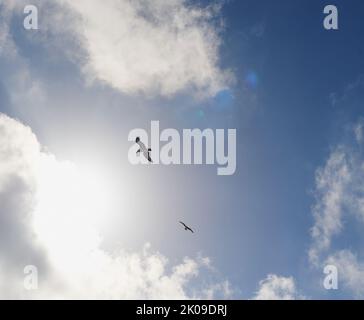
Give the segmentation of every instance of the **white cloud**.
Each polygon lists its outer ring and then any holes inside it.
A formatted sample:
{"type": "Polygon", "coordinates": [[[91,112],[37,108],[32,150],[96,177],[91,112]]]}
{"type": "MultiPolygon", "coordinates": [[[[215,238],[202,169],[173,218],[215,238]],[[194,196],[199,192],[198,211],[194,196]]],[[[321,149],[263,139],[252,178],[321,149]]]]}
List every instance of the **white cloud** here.
{"type": "Polygon", "coordinates": [[[340,232],[342,227],[342,222],[341,220],[345,189],[351,178],[351,173],[348,164],[348,160],[345,151],[340,148],[331,154],[324,168],[319,168],[316,173],[316,192],[317,202],[313,209],[313,214],[315,219],[315,223],[312,229],[313,244],[309,252],[310,261],[317,264],[322,251],[328,249],[330,245],[332,237],[340,232]]]}
{"type": "Polygon", "coordinates": [[[195,287],[190,281],[198,282],[202,269],[209,271],[206,258],[191,259],[186,257],[181,264],[169,267],[168,258],[157,252],[152,252],[148,244],[139,252],[130,252],[121,248],[117,251],[110,253],[101,248],[101,237],[97,227],[101,220],[112,207],[107,206],[109,191],[101,176],[86,175],[72,163],[58,161],[53,155],[44,152],[30,128],[4,115],[0,115],[0,249],[0,298],[54,298],[167,299],[211,298],[222,295],[217,289],[224,288],[226,294],[230,294],[228,283],[218,281],[195,287]],[[25,291],[23,287],[23,267],[29,264],[39,267],[39,289],[35,291],[25,291]]]}
{"type": "MultiPolygon", "coordinates": [[[[63,53],[78,64],[84,75],[87,83],[97,82],[108,85],[126,94],[142,94],[148,96],[172,96],[179,93],[188,93],[201,98],[210,97],[227,88],[235,81],[231,71],[222,69],[220,65],[220,55],[222,24],[220,16],[220,2],[204,7],[189,3],[185,0],[107,0],[103,1],[93,0],[59,0],[55,1],[35,0],[33,4],[44,9],[39,11],[39,31],[26,33],[33,43],[42,43],[44,48],[55,54],[63,53]]],[[[22,21],[24,5],[29,4],[24,0],[8,1],[3,12],[4,24],[0,31],[0,44],[5,43],[10,17],[16,15],[22,21]]]]}
{"type": "Polygon", "coordinates": [[[32,214],[35,204],[34,198],[32,195],[36,187],[37,165],[39,161],[40,147],[35,137],[29,128],[21,125],[16,121],[1,115],[0,116],[0,227],[0,272],[2,279],[0,283],[0,297],[6,294],[10,294],[14,293],[15,287],[11,284],[16,283],[20,283],[18,275],[21,273],[24,266],[32,263],[37,264],[40,269],[46,269],[47,261],[42,245],[37,239],[31,229],[28,227],[32,220],[32,214]]]}
{"type": "Polygon", "coordinates": [[[355,140],[360,144],[352,147],[348,145],[342,145],[336,148],[330,155],[324,167],[318,169],[316,175],[316,189],[315,193],[316,199],[316,203],[313,209],[315,223],[312,229],[312,236],[313,242],[309,251],[310,261],[317,265],[321,259],[320,255],[330,249],[332,239],[343,232],[343,217],[350,216],[356,217],[360,221],[364,221],[364,161],[361,149],[360,140],[355,140]]]}
{"type": "Polygon", "coordinates": [[[349,250],[342,250],[332,255],[327,259],[327,263],[336,266],[338,270],[339,283],[343,283],[345,287],[353,291],[355,296],[359,298],[364,298],[364,262],[359,261],[356,255],[349,250]]]}
{"type": "MultiPolygon", "coordinates": [[[[48,52],[48,63],[58,63],[60,58],[71,59],[83,75],[87,84],[96,83],[100,85],[107,85],[126,94],[153,97],[159,96],[170,97],[179,94],[188,94],[200,99],[214,96],[219,92],[229,88],[236,79],[230,70],[222,68],[220,58],[223,25],[220,12],[221,0],[206,7],[183,0],[139,0],[135,1],[123,0],[81,0],[77,1],[65,0],[34,0],[33,4],[39,7],[39,30],[23,32],[24,36],[35,45],[48,52]]],[[[2,5],[0,28],[0,55],[17,56],[17,46],[11,38],[10,20],[15,16],[18,23],[22,23],[24,6],[28,4],[25,0],[9,1],[2,5]]],[[[23,49],[22,54],[26,57],[27,53],[23,49]]]]}
{"type": "Polygon", "coordinates": [[[58,29],[64,29],[63,22],[71,37],[77,37],[79,46],[84,50],[85,56],[79,60],[88,82],[99,80],[127,94],[138,94],[171,96],[175,94],[189,90],[200,96],[212,96],[229,86],[234,79],[230,72],[219,67],[219,50],[221,43],[220,30],[221,26],[214,21],[214,17],[218,17],[220,6],[215,4],[204,8],[191,4],[184,0],[156,0],[152,1],[142,0],[133,1],[123,0],[81,0],[77,1],[65,0],[59,0],[62,10],[69,13],[63,16],[60,12],[51,16],[54,21],[47,21],[47,29],[51,33],[58,29]]]}
{"type": "Polygon", "coordinates": [[[362,150],[363,144],[361,137],[361,120],[353,128],[354,135],[351,140],[333,150],[323,168],[318,168],[316,176],[316,203],[313,209],[315,222],[312,231],[312,244],[309,251],[309,257],[311,262],[317,267],[328,264],[335,265],[339,270],[339,280],[356,295],[360,297],[364,295],[363,287],[364,265],[351,250],[346,250],[335,251],[334,247],[332,243],[334,238],[339,236],[345,232],[347,232],[348,224],[344,223],[349,218],[356,222],[360,223],[364,223],[364,159],[362,150]]]}
{"type": "Polygon", "coordinates": [[[256,300],[293,300],[301,298],[297,293],[295,282],[292,277],[286,277],[278,276],[273,274],[269,274],[267,278],[259,282],[259,289],[253,299],[256,300]]]}

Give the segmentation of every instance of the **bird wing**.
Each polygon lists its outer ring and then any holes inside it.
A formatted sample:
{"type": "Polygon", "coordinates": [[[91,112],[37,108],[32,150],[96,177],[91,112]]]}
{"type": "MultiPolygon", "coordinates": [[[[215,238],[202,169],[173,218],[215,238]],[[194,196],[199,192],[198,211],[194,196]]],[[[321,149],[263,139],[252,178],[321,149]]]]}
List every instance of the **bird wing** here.
{"type": "Polygon", "coordinates": [[[143,153],[147,153],[148,152],[146,147],[142,141],[140,141],[136,143],[140,146],[140,148],[143,153]]]}
{"type": "Polygon", "coordinates": [[[150,156],[149,152],[143,152],[144,157],[150,162],[153,162],[150,156]]]}
{"type": "Polygon", "coordinates": [[[187,227],[182,221],[178,221],[185,227],[187,227]]]}

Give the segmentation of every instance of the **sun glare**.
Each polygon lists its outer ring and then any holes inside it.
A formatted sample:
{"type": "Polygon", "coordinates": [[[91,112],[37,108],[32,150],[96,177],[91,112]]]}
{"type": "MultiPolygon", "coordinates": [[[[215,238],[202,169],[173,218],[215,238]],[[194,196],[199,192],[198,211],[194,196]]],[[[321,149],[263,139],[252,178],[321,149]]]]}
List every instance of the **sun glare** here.
{"type": "Polygon", "coordinates": [[[52,253],[57,254],[59,259],[65,263],[71,263],[70,254],[73,262],[80,257],[72,256],[87,252],[98,246],[100,239],[100,228],[111,216],[114,209],[114,191],[110,183],[98,168],[90,166],[81,167],[69,162],[61,162],[56,160],[54,156],[43,154],[41,158],[38,176],[37,197],[34,217],[35,229],[38,237],[50,248],[52,253]]]}

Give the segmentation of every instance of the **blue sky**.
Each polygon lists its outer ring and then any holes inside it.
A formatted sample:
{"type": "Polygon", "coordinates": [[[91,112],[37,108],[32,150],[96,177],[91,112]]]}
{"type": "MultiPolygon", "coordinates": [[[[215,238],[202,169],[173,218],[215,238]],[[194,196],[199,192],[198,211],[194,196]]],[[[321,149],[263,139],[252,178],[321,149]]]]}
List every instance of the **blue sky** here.
{"type": "MultiPolygon", "coordinates": [[[[152,248],[168,258],[172,265],[177,264],[186,256],[193,258],[208,256],[215,271],[202,273],[201,286],[215,278],[228,280],[232,291],[231,298],[248,299],[260,294],[269,274],[294,280],[295,290],[287,290],[290,296],[312,298],[361,298],[364,292],[356,287],[364,281],[362,219],[359,208],[346,203],[340,207],[340,222],[344,227],[329,235],[330,245],[322,250],[318,266],[310,261],[308,252],[316,245],[310,230],[317,222],[313,214],[315,205],[325,203],[325,196],[335,189],[335,178],[330,179],[324,190],[319,191],[317,173],[321,169],[334,176],[342,163],[331,170],[329,160],[341,145],[348,160],[348,170],[359,179],[347,182],[340,196],[353,202],[362,199],[361,183],[362,141],[355,135],[364,115],[363,97],[364,45],[362,38],[364,27],[364,4],[357,0],[337,1],[263,0],[224,1],[214,20],[207,23],[215,31],[220,42],[216,50],[219,62],[213,62],[219,74],[228,69],[236,80],[230,83],[223,77],[224,86],[200,100],[188,86],[171,94],[134,92],[124,85],[119,86],[107,81],[88,82],[81,66],[92,54],[82,47],[61,23],[56,26],[49,24],[52,8],[47,1],[38,1],[40,30],[28,31],[23,28],[21,11],[16,5],[1,25],[8,27],[8,38],[17,49],[17,55],[2,52],[0,58],[0,112],[17,119],[32,129],[40,143],[59,159],[71,161],[77,165],[99,163],[120,195],[115,198],[117,210],[105,221],[100,231],[103,239],[101,247],[108,252],[120,249],[139,251],[148,241],[152,248]],[[233,176],[220,177],[212,166],[131,166],[126,155],[131,144],[127,140],[128,132],[135,128],[149,129],[151,120],[159,120],[162,128],[237,128],[237,171],[233,176]],[[327,291],[322,286],[324,275],[322,271],[327,259],[339,266],[339,290],[327,291]],[[336,4],[339,12],[339,30],[329,31],[323,28],[323,8],[328,4],[336,4]],[[342,250],[355,256],[358,281],[350,282],[345,263],[338,255],[342,250]],[[178,220],[186,221],[198,231],[191,237],[179,229],[178,220]]],[[[331,216],[330,205],[317,210],[320,217],[331,216]]],[[[207,0],[199,2],[190,1],[190,6],[205,6],[213,3],[207,0]]],[[[196,289],[187,285],[186,292],[196,289]]]]}

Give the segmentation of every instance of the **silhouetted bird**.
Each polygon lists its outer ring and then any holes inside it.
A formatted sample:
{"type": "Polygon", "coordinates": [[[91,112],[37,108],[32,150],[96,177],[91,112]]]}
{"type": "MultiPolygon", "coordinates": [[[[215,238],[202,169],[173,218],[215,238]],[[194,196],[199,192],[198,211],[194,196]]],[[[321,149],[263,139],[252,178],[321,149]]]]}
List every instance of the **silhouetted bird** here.
{"type": "Polygon", "coordinates": [[[149,162],[153,163],[153,162],[150,156],[150,152],[153,151],[149,148],[147,149],[143,142],[142,143],[139,137],[136,138],[136,143],[138,144],[140,148],[137,152],[137,154],[141,152],[142,152],[144,156],[149,162]]]}
{"type": "Polygon", "coordinates": [[[194,231],[184,223],[181,221],[179,221],[184,227],[187,232],[188,230],[192,232],[193,234],[194,232],[194,231]]]}

